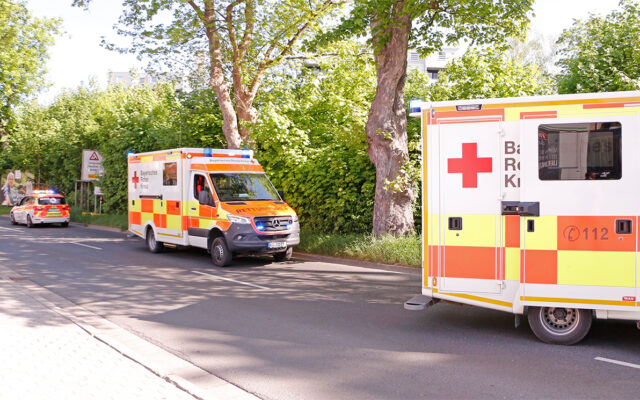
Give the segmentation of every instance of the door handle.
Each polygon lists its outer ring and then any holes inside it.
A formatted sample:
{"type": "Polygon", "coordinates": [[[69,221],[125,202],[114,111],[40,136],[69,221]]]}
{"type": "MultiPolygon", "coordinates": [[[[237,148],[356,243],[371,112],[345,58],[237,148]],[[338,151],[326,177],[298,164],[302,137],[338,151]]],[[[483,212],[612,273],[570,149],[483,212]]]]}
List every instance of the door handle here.
{"type": "Polygon", "coordinates": [[[528,202],[506,201],[501,201],[501,209],[502,215],[509,215],[532,216],[540,216],[540,206],[539,202],[528,202]]]}
{"type": "Polygon", "coordinates": [[[192,207],[190,208],[192,211],[196,211],[198,209],[196,207],[192,207]]]}

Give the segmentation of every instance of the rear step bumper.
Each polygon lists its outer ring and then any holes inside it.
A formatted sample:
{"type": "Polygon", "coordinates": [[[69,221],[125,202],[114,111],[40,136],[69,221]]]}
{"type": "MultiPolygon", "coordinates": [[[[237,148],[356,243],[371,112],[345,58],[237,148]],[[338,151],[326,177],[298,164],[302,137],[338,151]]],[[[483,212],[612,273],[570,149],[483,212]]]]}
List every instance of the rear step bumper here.
{"type": "Polygon", "coordinates": [[[422,310],[433,305],[441,299],[434,299],[431,297],[424,295],[416,295],[404,303],[404,309],[414,311],[422,310]]]}

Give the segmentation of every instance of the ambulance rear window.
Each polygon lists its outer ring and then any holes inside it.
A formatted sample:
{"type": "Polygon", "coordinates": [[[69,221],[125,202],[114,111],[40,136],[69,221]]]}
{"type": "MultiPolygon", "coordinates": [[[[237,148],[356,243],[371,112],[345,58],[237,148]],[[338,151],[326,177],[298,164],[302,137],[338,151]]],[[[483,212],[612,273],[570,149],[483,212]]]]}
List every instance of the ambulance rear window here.
{"type": "Polygon", "coordinates": [[[539,176],[540,180],[616,180],[622,177],[621,156],[621,124],[617,122],[598,122],[591,123],[545,124],[539,125],[538,132],[538,144],[539,176]]]}
{"type": "Polygon", "coordinates": [[[65,199],[62,197],[42,197],[38,198],[38,204],[41,205],[61,205],[66,204],[65,199]]]}

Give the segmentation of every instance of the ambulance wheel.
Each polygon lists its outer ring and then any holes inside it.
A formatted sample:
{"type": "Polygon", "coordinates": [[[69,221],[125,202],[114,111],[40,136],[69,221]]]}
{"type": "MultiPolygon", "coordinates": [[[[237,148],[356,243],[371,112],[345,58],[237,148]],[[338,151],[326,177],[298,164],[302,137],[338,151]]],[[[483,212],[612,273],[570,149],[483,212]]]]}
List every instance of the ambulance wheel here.
{"type": "Polygon", "coordinates": [[[34,224],[33,223],[30,215],[27,215],[27,222],[26,224],[28,228],[33,228],[34,226],[34,224]]]}
{"type": "Polygon", "coordinates": [[[164,243],[157,241],[155,235],[153,231],[150,227],[147,231],[146,240],[149,251],[153,253],[159,253],[163,251],[164,247],[164,243]]]}
{"type": "Polygon", "coordinates": [[[10,216],[10,221],[11,225],[16,225],[17,223],[16,221],[13,213],[11,213],[10,216]]]}
{"type": "Polygon", "coordinates": [[[69,226],[69,222],[64,222],[60,224],[62,228],[63,227],[67,227],[69,226]]]}
{"type": "Polygon", "coordinates": [[[219,267],[224,267],[230,264],[232,260],[232,254],[229,250],[223,237],[218,237],[212,242],[211,249],[211,256],[213,264],[219,267]]]}
{"type": "Polygon", "coordinates": [[[528,312],[528,321],[531,328],[537,338],[546,343],[564,345],[572,345],[577,343],[583,339],[589,331],[592,323],[592,314],[590,310],[570,308],[554,307],[531,307],[528,312]]]}
{"type": "Polygon", "coordinates": [[[288,247],[286,251],[283,252],[273,253],[273,257],[276,262],[280,262],[290,260],[292,256],[293,251],[293,247],[288,247]]]}

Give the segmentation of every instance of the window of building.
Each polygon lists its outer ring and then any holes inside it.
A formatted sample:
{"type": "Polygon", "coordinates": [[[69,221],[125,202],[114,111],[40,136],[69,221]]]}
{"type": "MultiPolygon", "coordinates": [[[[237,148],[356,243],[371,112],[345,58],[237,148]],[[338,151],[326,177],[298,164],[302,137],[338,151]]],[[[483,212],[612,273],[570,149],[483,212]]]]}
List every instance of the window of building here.
{"type": "Polygon", "coordinates": [[[446,52],[442,51],[440,52],[439,53],[439,59],[442,60],[446,60],[447,57],[446,52]]]}
{"type": "Polygon", "coordinates": [[[427,74],[429,78],[433,80],[437,80],[438,78],[438,74],[440,70],[438,69],[431,68],[427,68],[427,74]]]}
{"type": "Polygon", "coordinates": [[[544,180],[613,180],[620,179],[622,174],[621,161],[621,124],[617,122],[600,122],[596,123],[548,124],[538,125],[538,139],[539,179],[544,180]]]}
{"type": "Polygon", "coordinates": [[[410,61],[413,62],[418,62],[420,61],[420,57],[419,53],[415,52],[410,52],[410,61]]]}

